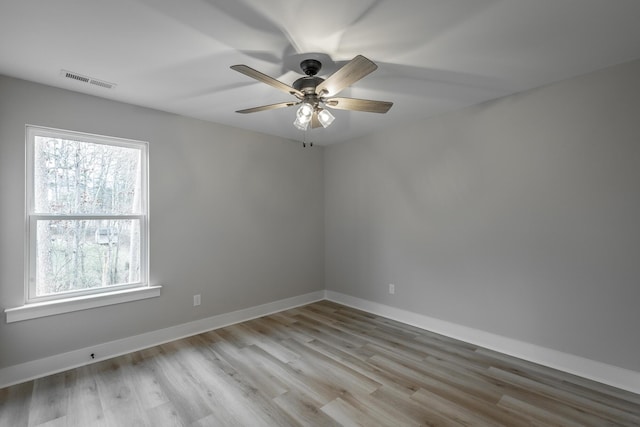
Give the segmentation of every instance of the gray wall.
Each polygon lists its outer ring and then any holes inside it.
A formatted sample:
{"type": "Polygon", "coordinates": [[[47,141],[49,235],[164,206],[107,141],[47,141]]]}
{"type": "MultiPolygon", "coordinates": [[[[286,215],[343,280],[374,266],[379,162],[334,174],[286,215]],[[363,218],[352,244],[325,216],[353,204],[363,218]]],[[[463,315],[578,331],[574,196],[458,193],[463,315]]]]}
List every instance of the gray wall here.
{"type": "Polygon", "coordinates": [[[0,308],[23,304],[24,127],[27,123],[150,141],[151,283],[163,285],[162,297],[10,324],[0,321],[0,368],[325,288],[581,356],[640,372],[640,340],[636,325],[640,324],[640,166],[640,62],[634,62],[339,145],[306,150],[292,142],[0,76],[0,308]],[[202,293],[203,306],[192,308],[192,294],[202,293]],[[396,296],[387,294],[388,283],[396,283],[396,296]]]}
{"type": "Polygon", "coordinates": [[[325,281],[328,289],[640,372],[640,120],[640,61],[636,61],[591,74],[343,144],[325,149],[325,281]],[[396,295],[388,295],[388,283],[396,283],[396,295]]]}
{"type": "Polygon", "coordinates": [[[0,305],[2,309],[22,305],[24,284],[24,193],[25,123],[150,141],[150,283],[163,285],[162,295],[157,298],[9,324],[0,320],[0,368],[256,305],[323,289],[323,148],[305,149],[293,142],[249,132],[0,76],[0,305]],[[202,306],[192,307],[192,295],[202,294],[202,306]]]}

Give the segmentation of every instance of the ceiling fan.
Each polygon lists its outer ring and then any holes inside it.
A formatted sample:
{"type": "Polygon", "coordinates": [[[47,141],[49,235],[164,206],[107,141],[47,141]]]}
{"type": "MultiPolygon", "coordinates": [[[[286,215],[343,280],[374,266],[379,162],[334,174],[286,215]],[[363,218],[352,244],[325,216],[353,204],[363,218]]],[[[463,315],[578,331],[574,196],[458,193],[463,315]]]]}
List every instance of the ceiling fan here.
{"type": "Polygon", "coordinates": [[[283,102],[235,111],[243,114],[300,105],[293,125],[300,130],[307,130],[309,126],[316,128],[321,126],[326,128],[333,122],[334,117],[325,107],[335,109],[379,113],[385,113],[393,106],[391,102],[339,97],[335,97],[339,92],[361,79],[378,68],[376,64],[362,55],[358,55],[342,67],[325,79],[316,76],[322,66],[321,62],[316,59],[304,59],[299,65],[305,75],[296,80],[291,86],[256,70],[246,65],[232,65],[232,69],[296,97],[298,101],[283,102]]]}

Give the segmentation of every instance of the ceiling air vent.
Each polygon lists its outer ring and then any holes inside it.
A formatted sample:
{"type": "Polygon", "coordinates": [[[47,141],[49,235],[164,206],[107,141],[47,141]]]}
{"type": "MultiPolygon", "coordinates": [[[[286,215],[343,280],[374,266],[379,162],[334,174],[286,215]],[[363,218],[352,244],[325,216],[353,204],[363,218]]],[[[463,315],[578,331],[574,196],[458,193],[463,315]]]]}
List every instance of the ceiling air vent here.
{"type": "Polygon", "coordinates": [[[108,89],[113,89],[116,85],[108,82],[93,78],[69,71],[65,70],[61,70],[61,74],[64,78],[68,78],[82,83],[86,83],[92,85],[97,86],[108,89]]]}

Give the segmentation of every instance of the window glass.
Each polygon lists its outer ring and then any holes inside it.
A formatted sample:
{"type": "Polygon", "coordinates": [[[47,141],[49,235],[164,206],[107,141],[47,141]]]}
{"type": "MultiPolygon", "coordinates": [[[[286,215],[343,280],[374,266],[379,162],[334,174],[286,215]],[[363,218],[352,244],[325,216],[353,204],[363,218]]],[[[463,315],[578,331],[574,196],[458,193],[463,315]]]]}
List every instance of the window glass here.
{"type": "Polygon", "coordinates": [[[35,166],[34,171],[35,213],[70,214],[132,214],[141,212],[140,202],[141,186],[140,178],[141,150],[133,148],[91,143],[51,137],[35,136],[35,166]]]}
{"type": "Polygon", "coordinates": [[[110,291],[119,288],[146,286],[147,268],[146,143],[74,132],[27,126],[28,175],[27,180],[28,251],[28,302],[110,291]]]}

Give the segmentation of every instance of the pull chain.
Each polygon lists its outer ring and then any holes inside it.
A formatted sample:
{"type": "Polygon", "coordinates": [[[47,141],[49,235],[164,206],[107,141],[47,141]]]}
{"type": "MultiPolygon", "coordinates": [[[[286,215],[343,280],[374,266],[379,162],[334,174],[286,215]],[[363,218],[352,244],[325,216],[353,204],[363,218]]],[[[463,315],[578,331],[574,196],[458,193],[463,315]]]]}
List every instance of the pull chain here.
{"type": "Polygon", "coordinates": [[[306,141],[307,132],[305,129],[304,133],[303,142],[303,148],[309,146],[309,147],[313,147],[313,142],[309,142],[308,145],[306,141]]]}

